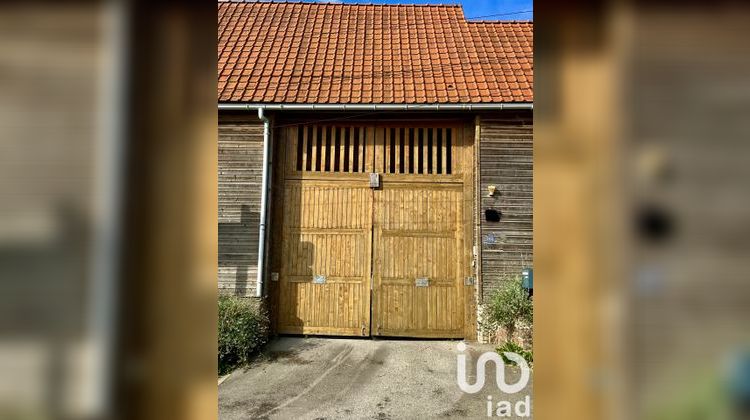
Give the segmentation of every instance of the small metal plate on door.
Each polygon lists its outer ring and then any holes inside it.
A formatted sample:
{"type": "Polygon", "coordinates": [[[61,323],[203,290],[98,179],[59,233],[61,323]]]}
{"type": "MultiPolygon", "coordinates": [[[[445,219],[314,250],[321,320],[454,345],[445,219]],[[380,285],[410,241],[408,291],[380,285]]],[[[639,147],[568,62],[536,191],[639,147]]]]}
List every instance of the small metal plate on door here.
{"type": "Polygon", "coordinates": [[[378,173],[370,173],[369,176],[370,185],[368,185],[372,188],[379,188],[380,186],[380,174],[378,173]]]}
{"type": "Polygon", "coordinates": [[[326,282],[326,276],[324,275],[314,275],[313,279],[313,283],[316,284],[325,284],[326,282]]]}
{"type": "Polygon", "coordinates": [[[470,277],[465,277],[465,279],[464,283],[466,286],[470,286],[475,284],[475,278],[472,276],[468,276],[470,277]]]}
{"type": "Polygon", "coordinates": [[[271,275],[271,281],[276,282],[278,282],[279,278],[279,273],[277,272],[272,272],[271,275]]]}
{"type": "Polygon", "coordinates": [[[418,287],[428,287],[429,285],[429,279],[425,277],[421,278],[416,278],[415,282],[415,286],[418,287]]]}

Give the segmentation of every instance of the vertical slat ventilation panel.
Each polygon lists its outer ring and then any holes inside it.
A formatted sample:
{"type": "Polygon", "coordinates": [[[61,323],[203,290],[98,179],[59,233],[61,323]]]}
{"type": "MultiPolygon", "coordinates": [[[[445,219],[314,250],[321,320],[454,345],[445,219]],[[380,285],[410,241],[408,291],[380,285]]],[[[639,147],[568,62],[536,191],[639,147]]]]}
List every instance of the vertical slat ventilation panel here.
{"type": "Polygon", "coordinates": [[[307,125],[297,127],[296,144],[293,148],[296,152],[289,159],[293,159],[292,166],[296,171],[331,173],[358,173],[365,172],[367,143],[366,136],[366,128],[359,126],[337,126],[307,125]]]}
{"type": "MultiPolygon", "coordinates": [[[[375,145],[378,149],[377,159],[382,160],[383,169],[386,174],[439,175],[452,175],[452,145],[456,130],[450,127],[383,127],[382,143],[375,145]]],[[[340,126],[309,125],[298,127],[293,155],[291,165],[296,171],[331,173],[361,173],[367,171],[368,129],[362,126],[340,126]]]]}
{"type": "Polygon", "coordinates": [[[385,127],[383,134],[383,144],[378,146],[382,151],[383,168],[386,174],[414,174],[437,175],[452,174],[452,168],[450,162],[451,146],[451,139],[454,134],[454,129],[449,127],[431,127],[427,128],[413,127],[385,127]]]}

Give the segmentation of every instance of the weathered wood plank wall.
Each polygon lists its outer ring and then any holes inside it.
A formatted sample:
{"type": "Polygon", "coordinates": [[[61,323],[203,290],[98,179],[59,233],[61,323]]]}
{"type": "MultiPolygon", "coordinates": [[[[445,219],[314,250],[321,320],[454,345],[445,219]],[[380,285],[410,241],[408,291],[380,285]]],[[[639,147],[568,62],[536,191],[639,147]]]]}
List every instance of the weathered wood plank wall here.
{"type": "Polygon", "coordinates": [[[521,268],[532,264],[533,214],[533,142],[532,115],[529,111],[509,114],[487,114],[480,117],[480,143],[479,160],[480,188],[479,208],[481,236],[481,289],[480,299],[484,301],[497,289],[508,276],[520,274],[521,268]],[[486,221],[485,210],[497,210],[500,214],[500,220],[496,222],[486,221]],[[495,195],[489,196],[488,186],[496,186],[495,195]]]}
{"type": "Polygon", "coordinates": [[[261,194],[262,159],[263,125],[253,116],[225,116],[219,118],[218,161],[219,171],[218,184],[218,284],[221,292],[244,296],[255,296],[257,269],[257,249],[261,194]]]}

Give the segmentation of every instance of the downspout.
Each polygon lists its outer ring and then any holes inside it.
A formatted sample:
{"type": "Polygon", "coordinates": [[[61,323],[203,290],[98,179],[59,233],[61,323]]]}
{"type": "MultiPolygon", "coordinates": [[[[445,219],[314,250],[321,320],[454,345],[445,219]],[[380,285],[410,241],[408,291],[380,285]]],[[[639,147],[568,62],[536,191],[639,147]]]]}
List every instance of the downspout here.
{"type": "Polygon", "coordinates": [[[267,214],[270,179],[271,151],[270,121],[264,114],[264,107],[258,107],[258,118],[264,123],[263,134],[263,150],[261,203],[259,229],[257,269],[256,290],[256,297],[263,297],[263,287],[266,263],[266,255],[265,251],[266,245],[266,234],[267,214]]]}
{"type": "Polygon", "coordinates": [[[124,233],[123,228],[125,215],[121,207],[125,204],[123,200],[126,193],[125,162],[129,158],[126,141],[127,121],[133,118],[128,111],[130,77],[121,70],[132,54],[129,29],[133,23],[132,6],[123,2],[107,2],[103,10],[105,51],[102,84],[100,88],[101,118],[97,123],[99,130],[95,144],[96,153],[94,186],[95,210],[91,255],[90,276],[87,317],[87,341],[83,342],[88,357],[84,360],[82,382],[77,383],[82,386],[81,415],[85,418],[109,418],[114,414],[115,384],[119,373],[114,364],[118,349],[116,345],[119,305],[119,286],[124,279],[121,275],[124,233]]]}
{"type": "Polygon", "coordinates": [[[482,196],[481,181],[481,116],[477,115],[474,122],[475,126],[474,153],[474,199],[475,236],[474,240],[475,244],[474,250],[475,272],[475,293],[476,305],[481,305],[483,298],[483,269],[482,265],[483,259],[482,227],[481,218],[482,214],[481,205],[482,196]]]}

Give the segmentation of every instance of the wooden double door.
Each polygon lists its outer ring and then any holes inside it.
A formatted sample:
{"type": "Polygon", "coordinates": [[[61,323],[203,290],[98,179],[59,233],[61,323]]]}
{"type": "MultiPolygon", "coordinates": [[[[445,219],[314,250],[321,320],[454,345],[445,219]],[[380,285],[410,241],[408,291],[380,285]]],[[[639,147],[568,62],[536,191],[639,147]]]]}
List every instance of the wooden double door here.
{"type": "Polygon", "coordinates": [[[277,330],[281,333],[369,336],[393,336],[459,338],[464,336],[466,298],[467,248],[471,236],[467,231],[467,196],[465,185],[463,130],[460,126],[398,127],[336,126],[302,126],[287,130],[283,187],[282,222],[278,279],[277,330]],[[379,173],[380,186],[372,187],[370,173],[379,173]]]}

